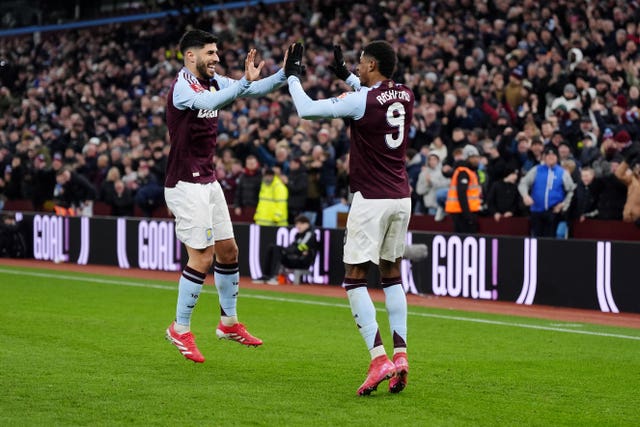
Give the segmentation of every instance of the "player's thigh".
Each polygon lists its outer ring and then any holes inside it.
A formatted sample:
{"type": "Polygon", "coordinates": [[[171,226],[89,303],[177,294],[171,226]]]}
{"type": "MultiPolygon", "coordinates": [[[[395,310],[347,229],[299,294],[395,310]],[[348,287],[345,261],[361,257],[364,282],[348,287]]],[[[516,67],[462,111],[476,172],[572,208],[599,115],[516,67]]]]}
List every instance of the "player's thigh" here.
{"type": "Polygon", "coordinates": [[[166,203],[175,218],[175,230],[177,238],[186,245],[196,249],[202,249],[214,244],[212,213],[212,208],[209,202],[210,196],[206,185],[190,183],[179,181],[175,187],[171,188],[165,188],[165,197],[166,203]]]}
{"type": "Polygon", "coordinates": [[[397,259],[403,256],[408,226],[411,214],[411,202],[410,198],[405,198],[394,201],[395,203],[388,205],[388,213],[386,217],[387,229],[381,244],[380,254],[380,258],[389,261],[393,262],[397,259]]]}
{"type": "Polygon", "coordinates": [[[347,220],[346,229],[343,260],[344,263],[353,265],[360,264],[370,261],[377,264],[379,259],[379,251],[383,234],[384,211],[379,208],[384,204],[378,199],[364,199],[358,191],[354,196],[347,220]]]}
{"type": "Polygon", "coordinates": [[[234,233],[229,211],[223,191],[218,181],[208,184],[209,190],[211,213],[211,217],[214,239],[216,243],[223,240],[234,239],[234,233]]]}

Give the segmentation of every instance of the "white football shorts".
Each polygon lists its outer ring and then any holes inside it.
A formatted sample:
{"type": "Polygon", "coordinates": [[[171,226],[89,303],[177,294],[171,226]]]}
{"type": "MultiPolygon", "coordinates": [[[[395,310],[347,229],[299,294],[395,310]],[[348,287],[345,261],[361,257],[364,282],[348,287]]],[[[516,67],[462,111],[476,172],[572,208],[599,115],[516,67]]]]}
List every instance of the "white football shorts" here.
{"type": "Polygon", "coordinates": [[[356,192],[353,198],[346,225],[343,262],[347,264],[359,264],[370,261],[378,265],[380,259],[394,262],[397,258],[403,257],[405,242],[411,211],[411,198],[395,199],[365,199],[360,192],[356,192]]]}
{"type": "Polygon", "coordinates": [[[213,245],[215,241],[225,240],[234,237],[233,229],[227,204],[221,186],[217,181],[212,183],[202,184],[179,181],[174,188],[165,188],[165,202],[175,218],[175,230],[177,238],[186,245],[195,249],[202,249],[213,245]]]}

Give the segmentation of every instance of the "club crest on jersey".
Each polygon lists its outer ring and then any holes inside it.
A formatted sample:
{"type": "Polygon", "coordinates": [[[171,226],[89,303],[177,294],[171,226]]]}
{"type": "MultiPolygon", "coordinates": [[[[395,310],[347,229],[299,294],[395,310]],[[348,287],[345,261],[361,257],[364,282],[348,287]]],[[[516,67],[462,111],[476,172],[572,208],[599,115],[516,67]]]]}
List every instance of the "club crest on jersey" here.
{"type": "Polygon", "coordinates": [[[193,91],[197,93],[205,91],[205,88],[199,84],[197,83],[192,83],[189,85],[193,91]]]}

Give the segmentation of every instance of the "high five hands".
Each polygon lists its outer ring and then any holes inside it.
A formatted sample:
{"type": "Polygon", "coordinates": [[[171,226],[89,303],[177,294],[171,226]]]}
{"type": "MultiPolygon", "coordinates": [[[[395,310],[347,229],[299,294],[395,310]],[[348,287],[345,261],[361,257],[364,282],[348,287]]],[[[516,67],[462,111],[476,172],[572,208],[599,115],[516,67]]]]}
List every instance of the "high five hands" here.
{"type": "Polygon", "coordinates": [[[257,53],[256,49],[251,49],[249,52],[245,61],[245,77],[247,81],[251,82],[257,80],[259,77],[262,69],[266,62],[261,60],[257,67],[255,64],[255,61],[257,53]]]}
{"type": "Polygon", "coordinates": [[[304,51],[304,48],[301,42],[296,42],[289,47],[287,51],[285,56],[285,60],[284,71],[287,78],[291,76],[295,76],[299,78],[304,74],[305,68],[302,64],[302,59],[304,51]]]}

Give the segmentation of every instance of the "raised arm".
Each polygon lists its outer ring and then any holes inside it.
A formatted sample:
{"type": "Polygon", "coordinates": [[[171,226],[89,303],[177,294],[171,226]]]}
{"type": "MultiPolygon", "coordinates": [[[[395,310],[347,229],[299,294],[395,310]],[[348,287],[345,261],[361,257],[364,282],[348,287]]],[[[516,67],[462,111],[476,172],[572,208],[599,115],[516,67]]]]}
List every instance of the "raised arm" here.
{"type": "Polygon", "coordinates": [[[302,60],[303,48],[300,43],[296,43],[288,48],[284,69],[287,76],[290,93],[299,116],[306,119],[327,118],[335,118],[342,117],[356,119],[361,118],[364,114],[366,103],[366,91],[353,92],[337,98],[333,98],[322,100],[312,100],[304,91],[300,82],[300,77],[302,73],[302,60]]]}
{"type": "Polygon", "coordinates": [[[328,66],[332,71],[339,79],[344,80],[348,84],[355,90],[359,90],[361,87],[360,81],[357,76],[356,76],[348,70],[342,51],[341,46],[337,45],[334,45],[334,63],[328,66]]]}
{"type": "Polygon", "coordinates": [[[264,65],[264,61],[261,61],[257,68],[255,65],[255,60],[256,52],[253,48],[248,55],[245,70],[248,78],[251,82],[248,88],[242,94],[243,97],[255,97],[262,96],[271,92],[281,86],[286,82],[286,77],[283,69],[278,70],[277,72],[268,77],[263,79],[259,79],[260,71],[264,65]]]}
{"type": "Polygon", "coordinates": [[[213,92],[202,86],[199,82],[186,68],[181,71],[183,78],[178,81],[174,90],[173,97],[173,104],[180,109],[197,109],[218,110],[246,93],[250,86],[252,81],[258,78],[264,65],[264,60],[255,66],[256,50],[251,48],[245,60],[245,74],[240,80],[236,80],[215,76],[219,89],[213,92]]]}
{"type": "Polygon", "coordinates": [[[335,118],[342,117],[346,118],[359,119],[364,115],[366,104],[366,91],[353,92],[339,98],[333,98],[321,100],[312,100],[304,91],[298,78],[294,76],[288,77],[289,90],[299,116],[305,119],[330,118],[335,118]]]}

